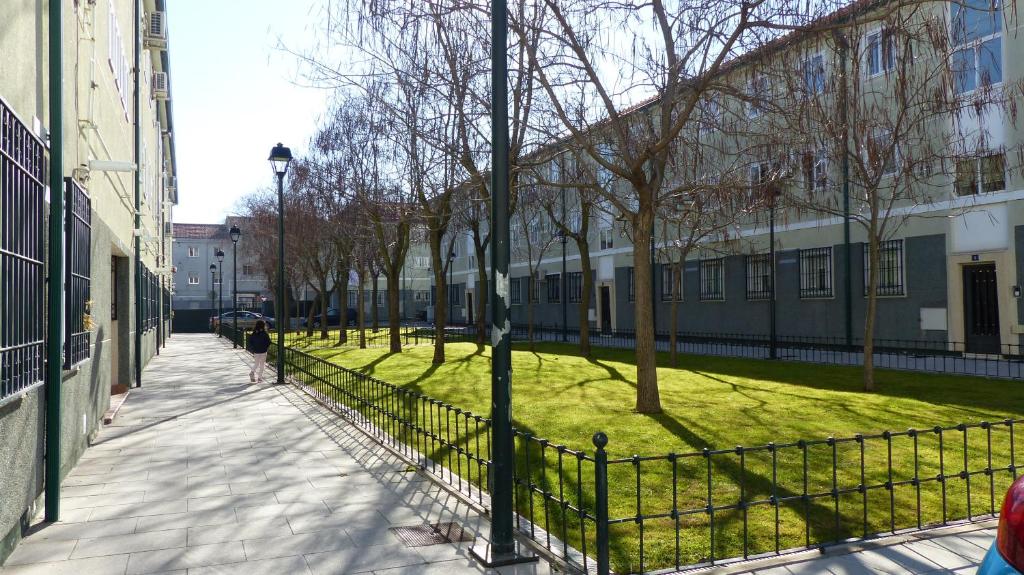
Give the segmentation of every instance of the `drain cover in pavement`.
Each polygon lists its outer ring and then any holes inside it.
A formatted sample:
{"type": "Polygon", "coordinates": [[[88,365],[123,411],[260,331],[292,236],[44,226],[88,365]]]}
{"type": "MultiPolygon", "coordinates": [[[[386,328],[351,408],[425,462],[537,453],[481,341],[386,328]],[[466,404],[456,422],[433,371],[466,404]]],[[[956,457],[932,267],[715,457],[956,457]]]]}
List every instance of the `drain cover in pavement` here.
{"type": "Polygon", "coordinates": [[[438,524],[404,527],[394,527],[390,529],[407,547],[417,547],[441,544],[451,542],[461,542],[472,541],[473,537],[466,533],[461,526],[452,522],[443,522],[438,524]]]}

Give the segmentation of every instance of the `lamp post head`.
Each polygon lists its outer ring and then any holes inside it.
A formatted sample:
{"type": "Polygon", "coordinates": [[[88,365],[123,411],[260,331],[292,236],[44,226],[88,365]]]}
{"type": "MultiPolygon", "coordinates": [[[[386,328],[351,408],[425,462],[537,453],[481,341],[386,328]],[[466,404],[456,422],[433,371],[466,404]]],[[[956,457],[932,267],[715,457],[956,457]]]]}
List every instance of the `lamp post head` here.
{"type": "Polygon", "coordinates": [[[237,244],[240,238],[241,232],[240,228],[236,225],[233,225],[230,229],[229,234],[232,241],[237,244]]]}
{"type": "Polygon", "coordinates": [[[218,262],[222,263],[224,259],[225,255],[225,254],[222,250],[218,249],[217,249],[215,253],[215,256],[218,261],[218,262]]]}
{"type": "Polygon", "coordinates": [[[272,150],[268,159],[271,163],[275,174],[279,177],[283,177],[286,173],[290,162],[293,158],[290,149],[278,143],[272,150]]]}
{"type": "Polygon", "coordinates": [[[215,264],[211,264],[209,267],[209,269],[211,273],[212,274],[216,272],[216,266],[215,264]]]}

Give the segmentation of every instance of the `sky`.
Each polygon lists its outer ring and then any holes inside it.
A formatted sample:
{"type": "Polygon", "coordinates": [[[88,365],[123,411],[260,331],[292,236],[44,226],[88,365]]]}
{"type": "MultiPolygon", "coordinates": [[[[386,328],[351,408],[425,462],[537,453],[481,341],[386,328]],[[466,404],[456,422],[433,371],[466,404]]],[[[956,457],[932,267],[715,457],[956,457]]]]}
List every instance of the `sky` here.
{"type": "Polygon", "coordinates": [[[172,218],[178,223],[219,223],[234,210],[240,197],[275,183],[267,157],[272,147],[280,140],[297,154],[304,150],[328,104],[329,91],[296,85],[298,65],[294,56],[278,49],[279,41],[295,50],[311,44],[316,24],[318,0],[297,0],[279,1],[169,0],[167,8],[175,144],[177,160],[178,203],[172,218]]]}

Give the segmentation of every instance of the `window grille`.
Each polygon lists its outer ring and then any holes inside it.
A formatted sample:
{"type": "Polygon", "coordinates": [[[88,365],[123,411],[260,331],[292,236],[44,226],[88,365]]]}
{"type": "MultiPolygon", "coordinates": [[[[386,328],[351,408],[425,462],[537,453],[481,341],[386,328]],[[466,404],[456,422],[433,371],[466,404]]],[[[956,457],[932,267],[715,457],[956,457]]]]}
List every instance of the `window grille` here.
{"type": "Polygon", "coordinates": [[[769,254],[754,254],[746,256],[746,296],[748,300],[765,300],[771,298],[772,282],[772,274],[770,256],[769,254]]]}
{"type": "Polygon", "coordinates": [[[716,258],[714,259],[702,259],[699,263],[700,287],[700,301],[719,301],[724,300],[724,258],[716,258]]]}
{"type": "Polygon", "coordinates": [[[800,298],[824,298],[833,296],[832,251],[831,246],[821,248],[805,249],[799,250],[800,286],[800,298]]]}
{"type": "Polygon", "coordinates": [[[635,268],[631,267],[627,269],[627,279],[628,287],[627,298],[629,302],[635,302],[635,268]]]}
{"type": "Polygon", "coordinates": [[[582,301],[583,285],[583,276],[582,272],[568,272],[566,275],[566,279],[567,297],[568,303],[579,303],[582,301]]]}
{"type": "MultiPolygon", "coordinates": [[[[904,295],[904,272],[903,239],[879,242],[879,267],[878,282],[875,293],[880,296],[899,296],[904,295]]],[[[864,296],[868,295],[870,264],[869,244],[865,243],[863,247],[864,275],[864,296]]]]}
{"type": "Polygon", "coordinates": [[[83,188],[70,178],[65,178],[65,187],[65,314],[64,368],[68,369],[90,357],[91,332],[88,318],[90,314],[91,296],[91,200],[83,188]]]}
{"type": "Polygon", "coordinates": [[[0,398],[10,396],[42,381],[44,377],[44,252],[45,246],[44,203],[46,164],[45,147],[0,99],[0,270],[0,389],[0,398]]]}
{"type": "MultiPolygon", "coordinates": [[[[679,293],[675,295],[675,267],[671,264],[664,264],[661,269],[662,285],[661,300],[669,302],[673,300],[674,295],[677,301],[682,301],[682,278],[680,278],[679,285],[679,293]]],[[[682,275],[682,270],[680,269],[680,275],[682,275]]]]}
{"type": "Polygon", "coordinates": [[[510,281],[510,293],[511,305],[522,305],[522,278],[512,278],[510,281]]]}
{"type": "Polygon", "coordinates": [[[548,303],[560,303],[561,299],[561,283],[559,274],[550,274],[545,276],[545,280],[547,291],[547,299],[548,303]]]}

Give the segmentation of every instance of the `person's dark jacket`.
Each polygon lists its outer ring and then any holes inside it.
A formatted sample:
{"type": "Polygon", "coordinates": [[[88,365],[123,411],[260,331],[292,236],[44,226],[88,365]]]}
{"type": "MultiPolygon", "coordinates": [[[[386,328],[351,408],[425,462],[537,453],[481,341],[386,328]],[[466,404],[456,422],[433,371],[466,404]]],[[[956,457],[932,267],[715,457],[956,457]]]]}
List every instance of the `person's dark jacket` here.
{"type": "Polygon", "coordinates": [[[249,350],[255,354],[262,354],[267,352],[271,344],[271,341],[267,332],[265,331],[254,331],[249,337],[249,350]]]}

